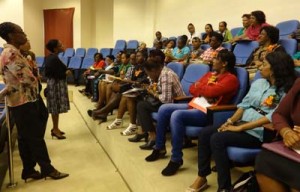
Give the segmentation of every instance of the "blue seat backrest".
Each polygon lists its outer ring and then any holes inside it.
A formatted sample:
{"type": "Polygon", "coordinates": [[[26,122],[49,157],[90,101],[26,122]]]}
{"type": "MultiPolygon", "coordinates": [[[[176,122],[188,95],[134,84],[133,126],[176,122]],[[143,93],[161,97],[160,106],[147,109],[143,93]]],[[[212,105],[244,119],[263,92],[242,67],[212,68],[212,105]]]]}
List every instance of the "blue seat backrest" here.
{"type": "Polygon", "coordinates": [[[36,56],[36,61],[38,68],[39,68],[43,67],[44,61],[45,58],[42,56],[38,56],[37,58],[36,56]]]}
{"type": "Polygon", "coordinates": [[[126,41],[124,40],[117,40],[115,44],[115,47],[113,48],[118,49],[125,50],[126,48],[126,41]]]}
{"type": "Polygon", "coordinates": [[[238,42],[235,47],[233,51],[233,52],[236,57],[236,63],[241,65],[245,65],[247,60],[253,51],[255,49],[259,46],[257,41],[248,41],[244,42],[238,42]]]}
{"type": "Polygon", "coordinates": [[[227,42],[224,42],[224,44],[223,42],[221,46],[230,51],[232,50],[232,44],[227,42]]]}
{"type": "Polygon", "coordinates": [[[236,95],[232,100],[231,102],[232,104],[236,104],[240,103],[246,94],[248,90],[249,86],[249,76],[248,72],[245,68],[239,67],[235,67],[235,68],[240,85],[238,91],[236,95]]]}
{"type": "Polygon", "coordinates": [[[296,53],[297,49],[297,40],[293,39],[280,39],[278,42],[280,45],[284,47],[286,52],[291,56],[292,56],[296,53]]]}
{"type": "Polygon", "coordinates": [[[75,52],[73,48],[67,48],[64,53],[64,57],[73,57],[75,52]]]}
{"type": "Polygon", "coordinates": [[[238,32],[242,29],[244,28],[242,27],[235,27],[237,28],[233,28],[230,30],[233,37],[237,35],[238,32]]]}
{"type": "Polygon", "coordinates": [[[60,52],[58,55],[59,58],[62,58],[64,54],[64,52],[60,52]]]}
{"type": "Polygon", "coordinates": [[[84,57],[90,57],[94,58],[94,56],[97,52],[98,54],[98,49],[96,48],[88,48],[87,53],[86,51],[86,56],[84,57]]]}
{"type": "Polygon", "coordinates": [[[0,55],[2,53],[3,49],[3,47],[0,47],[0,55]]]}
{"type": "Polygon", "coordinates": [[[299,25],[299,21],[297,20],[286,20],[288,21],[284,21],[277,24],[276,26],[279,30],[280,39],[281,38],[288,38],[289,34],[290,35],[298,29],[299,25]]]}
{"type": "Polygon", "coordinates": [[[117,54],[121,51],[124,51],[120,49],[113,49],[111,54],[116,58],[117,54]]]}
{"type": "Polygon", "coordinates": [[[82,62],[82,58],[80,57],[75,57],[75,56],[71,58],[69,63],[68,68],[73,69],[80,69],[81,67],[82,62]]]}
{"type": "Polygon", "coordinates": [[[172,62],[168,63],[167,67],[174,71],[177,75],[180,81],[182,79],[184,72],[184,65],[180,63],[176,62],[172,62]]]}
{"type": "Polygon", "coordinates": [[[125,49],[134,49],[134,50],[138,48],[139,44],[140,43],[136,40],[129,40],[127,43],[127,48],[125,49]]]}
{"type": "Polygon", "coordinates": [[[75,54],[75,56],[80,57],[85,57],[86,51],[86,49],[84,48],[77,48],[75,54]]]}
{"type": "Polygon", "coordinates": [[[4,83],[0,83],[0,90],[2,90],[5,86],[5,84],[4,83]]]}
{"type": "Polygon", "coordinates": [[[186,69],[186,70],[181,81],[181,84],[186,95],[188,96],[190,95],[189,91],[190,85],[197,81],[199,79],[208,72],[209,72],[210,68],[208,65],[204,64],[190,64],[186,69]]]}
{"type": "Polygon", "coordinates": [[[210,46],[209,44],[201,44],[200,48],[201,46],[201,49],[206,50],[211,47],[210,46]]]}
{"type": "Polygon", "coordinates": [[[110,55],[112,50],[110,49],[112,48],[102,48],[101,47],[100,52],[103,56],[103,58],[105,58],[109,55],[110,55]]]}
{"type": "Polygon", "coordinates": [[[67,67],[69,63],[69,58],[67,57],[62,56],[61,58],[60,56],[60,59],[67,67]]]}
{"type": "Polygon", "coordinates": [[[93,65],[94,63],[94,59],[89,57],[85,57],[82,62],[82,66],[81,67],[82,69],[86,69],[93,65]]]}

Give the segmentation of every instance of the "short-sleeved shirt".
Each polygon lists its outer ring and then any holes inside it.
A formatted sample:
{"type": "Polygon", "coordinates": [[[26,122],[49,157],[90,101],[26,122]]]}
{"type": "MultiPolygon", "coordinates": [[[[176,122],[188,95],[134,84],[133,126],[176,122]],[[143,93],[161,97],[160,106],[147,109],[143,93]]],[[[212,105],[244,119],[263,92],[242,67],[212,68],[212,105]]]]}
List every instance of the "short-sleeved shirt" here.
{"type": "Polygon", "coordinates": [[[225,48],[221,46],[216,49],[212,49],[212,47],[211,47],[204,51],[204,52],[200,57],[201,59],[205,61],[209,61],[209,62],[213,60],[213,58],[215,58],[220,50],[224,49],[225,48]]]}
{"type": "Polygon", "coordinates": [[[181,49],[180,49],[177,47],[174,48],[172,52],[172,55],[177,59],[181,59],[186,55],[190,53],[190,49],[186,46],[184,47],[181,49]]]}
{"type": "MultiPolygon", "coordinates": [[[[264,115],[269,119],[270,123],[272,121],[271,117],[278,104],[281,99],[285,94],[282,90],[279,90],[278,94],[276,94],[276,90],[276,86],[272,86],[266,79],[259,79],[255,81],[252,84],[248,93],[244,98],[240,104],[238,104],[238,108],[243,108],[244,110],[241,120],[246,121],[253,121],[263,117],[263,115],[256,111],[253,107],[258,108],[268,114],[264,115]],[[265,104],[267,100],[270,96],[274,96],[276,95],[276,100],[278,101],[273,100],[273,105],[267,105],[265,104]]],[[[253,129],[247,130],[245,132],[257,138],[261,141],[263,141],[263,127],[258,127],[253,129]]]]}
{"type": "Polygon", "coordinates": [[[159,77],[157,85],[159,100],[163,103],[172,103],[174,98],[179,96],[183,96],[185,95],[182,88],[181,84],[177,75],[170,69],[164,66],[159,77]]]}
{"type": "Polygon", "coordinates": [[[33,73],[33,69],[30,65],[27,59],[23,57],[19,50],[12,45],[5,43],[3,51],[0,58],[1,73],[3,76],[4,82],[9,92],[7,96],[8,106],[13,107],[19,106],[25,104],[29,102],[33,102],[37,100],[38,92],[38,82],[37,78],[33,73]]]}

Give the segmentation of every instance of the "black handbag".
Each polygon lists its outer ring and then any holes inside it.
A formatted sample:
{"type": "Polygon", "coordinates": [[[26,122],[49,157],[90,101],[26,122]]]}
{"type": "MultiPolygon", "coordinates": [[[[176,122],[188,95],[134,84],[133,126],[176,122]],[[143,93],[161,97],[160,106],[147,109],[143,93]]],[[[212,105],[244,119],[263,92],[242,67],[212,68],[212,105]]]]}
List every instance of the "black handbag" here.
{"type": "Polygon", "coordinates": [[[255,192],[259,191],[259,187],[256,178],[255,173],[254,171],[251,171],[244,173],[233,185],[231,192],[255,192]]]}

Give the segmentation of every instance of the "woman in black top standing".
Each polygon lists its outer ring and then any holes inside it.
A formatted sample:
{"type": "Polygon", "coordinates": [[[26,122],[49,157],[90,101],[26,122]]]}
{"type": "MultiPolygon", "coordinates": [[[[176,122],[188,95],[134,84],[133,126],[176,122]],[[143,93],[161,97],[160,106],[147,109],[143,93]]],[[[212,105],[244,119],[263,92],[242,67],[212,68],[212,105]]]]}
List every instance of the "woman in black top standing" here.
{"type": "Polygon", "coordinates": [[[56,39],[52,39],[46,44],[46,48],[52,53],[45,58],[45,75],[47,78],[47,85],[46,92],[48,112],[52,115],[53,127],[51,131],[51,136],[60,139],[65,139],[64,132],[61,131],[58,126],[59,118],[59,114],[67,112],[70,109],[68,93],[66,77],[69,72],[66,65],[58,58],[58,53],[64,51],[64,47],[60,41],[56,39]]]}

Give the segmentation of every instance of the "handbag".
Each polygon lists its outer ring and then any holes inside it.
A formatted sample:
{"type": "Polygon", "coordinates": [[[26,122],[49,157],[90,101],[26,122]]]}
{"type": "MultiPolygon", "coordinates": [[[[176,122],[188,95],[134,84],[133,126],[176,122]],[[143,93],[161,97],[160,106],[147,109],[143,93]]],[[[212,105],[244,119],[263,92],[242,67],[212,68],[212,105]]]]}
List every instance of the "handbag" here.
{"type": "Polygon", "coordinates": [[[256,178],[255,173],[254,171],[250,171],[245,173],[233,184],[231,192],[255,192],[259,191],[259,187],[256,178]]]}

